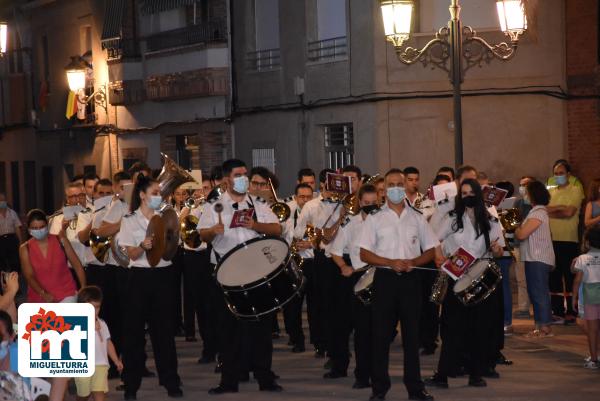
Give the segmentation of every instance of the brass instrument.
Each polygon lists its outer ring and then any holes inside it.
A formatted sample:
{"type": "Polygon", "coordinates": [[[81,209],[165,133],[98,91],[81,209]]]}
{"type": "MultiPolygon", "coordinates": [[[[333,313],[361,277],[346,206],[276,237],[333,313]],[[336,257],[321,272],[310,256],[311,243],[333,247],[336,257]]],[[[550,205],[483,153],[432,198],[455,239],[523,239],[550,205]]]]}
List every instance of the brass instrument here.
{"type": "Polygon", "coordinates": [[[269,206],[273,212],[277,217],[280,223],[284,222],[289,218],[291,214],[291,210],[288,205],[284,203],[279,201],[276,195],[271,179],[269,177],[269,184],[270,188],[274,201],[275,202],[269,206]]]}
{"type": "Polygon", "coordinates": [[[189,214],[181,221],[180,226],[180,235],[184,243],[190,248],[194,249],[199,247],[202,241],[201,241],[199,233],[197,229],[197,225],[199,220],[195,215],[189,214]]]}
{"type": "Polygon", "coordinates": [[[449,282],[448,278],[449,278],[448,274],[440,270],[433,284],[431,293],[430,297],[430,301],[438,305],[442,305],[444,301],[445,297],[447,293],[449,282]]]}
{"type": "Polygon", "coordinates": [[[112,237],[101,237],[91,231],[89,239],[89,245],[92,252],[97,260],[102,263],[106,263],[108,256],[108,252],[111,247],[112,237]]]}
{"type": "MultiPolygon", "coordinates": [[[[338,220],[330,227],[326,227],[327,223],[330,220],[328,219],[324,226],[321,230],[321,236],[322,242],[326,245],[332,242],[336,237],[340,227],[346,216],[347,209],[344,207],[340,212],[338,220]]],[[[337,205],[330,217],[331,218],[335,212],[337,205]]]]}
{"type": "Polygon", "coordinates": [[[226,184],[223,182],[213,188],[210,192],[207,197],[207,201],[211,201],[219,198],[225,193],[226,189],[226,184]]]}
{"type": "MultiPolygon", "coordinates": [[[[301,240],[307,240],[311,242],[313,248],[317,248],[322,239],[322,230],[318,230],[311,224],[307,224],[304,235],[301,240]]],[[[304,264],[304,259],[299,255],[299,251],[297,247],[297,243],[299,240],[294,238],[290,246],[291,256],[294,260],[298,268],[302,268],[304,264]]]]}
{"type": "Polygon", "coordinates": [[[206,203],[206,201],[204,197],[198,198],[190,197],[184,201],[184,206],[190,209],[191,210],[196,208],[206,203]]]}
{"type": "Polygon", "coordinates": [[[513,233],[522,223],[522,217],[520,212],[518,208],[512,208],[506,209],[501,211],[499,218],[500,222],[504,229],[508,233],[513,233]]]}
{"type": "Polygon", "coordinates": [[[161,197],[165,200],[176,191],[175,190],[183,184],[189,182],[196,182],[196,180],[184,169],[179,166],[166,155],[161,153],[164,159],[164,164],[160,174],[157,179],[159,183],[161,197]]]}

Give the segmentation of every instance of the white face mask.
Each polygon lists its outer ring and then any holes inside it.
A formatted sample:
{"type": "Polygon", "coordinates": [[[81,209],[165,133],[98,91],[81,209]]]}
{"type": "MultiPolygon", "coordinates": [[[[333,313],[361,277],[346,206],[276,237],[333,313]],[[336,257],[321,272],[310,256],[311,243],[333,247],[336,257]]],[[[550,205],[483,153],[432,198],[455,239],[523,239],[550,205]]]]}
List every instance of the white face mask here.
{"type": "Polygon", "coordinates": [[[148,201],[148,207],[154,210],[159,210],[162,203],[162,197],[158,195],[151,195],[148,201]]]}
{"type": "Polygon", "coordinates": [[[249,180],[247,176],[241,176],[239,177],[235,177],[233,180],[233,189],[236,193],[241,194],[245,194],[248,190],[249,184],[249,180]]]}

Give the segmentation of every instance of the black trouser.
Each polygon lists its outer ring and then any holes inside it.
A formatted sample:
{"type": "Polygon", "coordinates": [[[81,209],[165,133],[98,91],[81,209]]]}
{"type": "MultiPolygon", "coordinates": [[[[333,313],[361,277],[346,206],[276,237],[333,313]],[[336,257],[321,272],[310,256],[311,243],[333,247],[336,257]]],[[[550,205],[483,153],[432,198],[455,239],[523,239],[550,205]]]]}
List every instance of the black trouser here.
{"type": "Polygon", "coordinates": [[[176,332],[180,330],[183,326],[182,290],[183,267],[184,263],[183,258],[183,248],[179,247],[172,261],[173,274],[171,279],[173,284],[173,292],[174,301],[173,305],[174,309],[174,316],[173,323],[174,323],[176,332]]]}
{"type": "Polygon", "coordinates": [[[283,307],[283,314],[286,332],[288,333],[291,343],[300,346],[304,346],[305,338],[302,325],[302,308],[304,300],[305,289],[303,289],[283,307]]]}
{"type": "Polygon", "coordinates": [[[203,342],[203,349],[202,356],[210,359],[214,358],[217,352],[217,312],[215,308],[219,303],[215,301],[215,297],[223,296],[219,292],[213,275],[214,267],[210,262],[210,253],[207,249],[199,251],[184,251],[183,285],[184,291],[184,317],[185,333],[186,337],[195,337],[195,320],[197,320],[198,330],[203,342]]]}
{"type": "Polygon", "coordinates": [[[354,286],[358,279],[358,275],[347,277],[342,276],[338,268],[338,272],[332,289],[334,294],[333,304],[332,325],[332,340],[330,350],[330,354],[332,361],[332,370],[341,373],[346,373],[349,363],[349,343],[350,335],[354,329],[354,312],[356,300],[354,293],[354,286]]]}
{"type": "Polygon", "coordinates": [[[574,242],[553,241],[553,245],[556,261],[556,268],[550,274],[549,283],[549,287],[551,294],[552,311],[554,315],[564,317],[565,315],[565,301],[566,303],[566,313],[573,316],[577,316],[572,307],[572,289],[574,276],[571,270],[571,264],[573,259],[577,257],[579,253],[578,244],[574,242]]]}
{"type": "MultiPolygon", "coordinates": [[[[500,281],[497,287],[490,295],[487,301],[490,303],[489,308],[493,317],[493,322],[490,328],[490,333],[485,337],[489,338],[486,342],[488,346],[487,357],[488,359],[484,369],[495,368],[499,356],[501,351],[504,347],[504,293],[502,285],[502,281],[500,281]]],[[[510,279],[508,277],[502,279],[510,279]]]]}
{"type": "Polygon", "coordinates": [[[354,330],[355,368],[354,372],[356,380],[367,384],[371,378],[373,353],[372,352],[372,313],[371,305],[365,305],[356,297],[354,297],[353,304],[354,330]]]}
{"type": "MultiPolygon", "coordinates": [[[[417,274],[420,276],[421,290],[421,313],[419,325],[420,341],[420,346],[425,349],[432,351],[437,348],[437,340],[439,333],[439,306],[429,300],[436,277],[436,272],[428,270],[417,270],[417,274]]],[[[435,268],[435,264],[433,262],[426,264],[426,267],[435,268]]]]}
{"type": "MultiPolygon", "coordinates": [[[[118,272],[123,268],[112,265],[106,265],[104,266],[91,264],[86,267],[86,279],[88,285],[97,285],[102,291],[103,295],[103,299],[99,316],[105,321],[109,329],[111,335],[111,339],[115,347],[117,354],[120,354],[122,347],[122,334],[123,336],[122,326],[123,320],[121,310],[123,303],[119,296],[118,281],[118,272]]],[[[115,368],[112,360],[110,360],[111,368],[115,368]]]]}
{"type": "Polygon", "coordinates": [[[319,313],[322,313],[322,306],[318,302],[317,288],[315,274],[315,265],[313,257],[304,260],[302,271],[306,280],[305,287],[307,310],[307,318],[309,329],[310,343],[317,347],[322,347],[325,342],[324,337],[323,329],[321,324],[322,320],[319,313]]]}
{"type": "Polygon", "coordinates": [[[385,395],[391,386],[389,374],[389,356],[390,348],[397,322],[401,321],[401,330],[404,355],[404,383],[409,393],[416,392],[424,388],[420,372],[418,323],[420,312],[420,302],[414,302],[420,299],[420,289],[419,277],[415,272],[407,273],[400,275],[389,269],[378,268],[374,277],[374,293],[371,307],[372,319],[372,383],[373,393],[385,395]]]}
{"type": "Polygon", "coordinates": [[[218,298],[219,322],[219,359],[222,364],[221,375],[221,384],[227,387],[237,389],[240,376],[251,370],[261,386],[272,384],[275,378],[271,370],[273,349],[272,340],[272,315],[265,316],[259,321],[248,321],[238,320],[226,306],[222,292],[218,298]]]}
{"type": "Polygon", "coordinates": [[[175,297],[173,293],[173,268],[169,266],[160,268],[131,268],[128,276],[127,295],[123,303],[123,308],[125,315],[123,349],[125,371],[123,377],[127,393],[136,393],[140,386],[144,367],[145,324],[148,324],[159,380],[159,384],[169,389],[179,387],[179,377],[177,373],[177,356],[174,338],[173,312],[175,308],[173,304],[175,297]]]}
{"type": "MultiPolygon", "coordinates": [[[[457,374],[457,369],[463,363],[462,352],[467,351],[467,367],[471,377],[480,378],[492,357],[490,349],[496,349],[496,343],[489,344],[494,340],[490,338],[493,331],[497,313],[494,309],[494,305],[497,301],[497,297],[491,296],[479,304],[468,306],[462,304],[452,291],[448,291],[443,304],[441,318],[441,333],[442,343],[440,357],[438,364],[438,374],[443,379],[457,374]]],[[[502,292],[501,287],[494,292],[502,292]]]]}
{"type": "Polygon", "coordinates": [[[8,234],[4,235],[0,235],[0,271],[7,272],[15,271],[20,272],[19,246],[19,242],[18,237],[14,234],[8,234]]]}
{"type": "Polygon", "coordinates": [[[333,325],[334,311],[333,304],[334,306],[335,293],[334,289],[337,278],[339,274],[339,269],[330,257],[326,257],[323,250],[317,250],[315,254],[314,281],[315,297],[315,306],[318,310],[317,317],[322,335],[321,343],[317,347],[330,352],[332,344],[334,340],[333,325]]]}

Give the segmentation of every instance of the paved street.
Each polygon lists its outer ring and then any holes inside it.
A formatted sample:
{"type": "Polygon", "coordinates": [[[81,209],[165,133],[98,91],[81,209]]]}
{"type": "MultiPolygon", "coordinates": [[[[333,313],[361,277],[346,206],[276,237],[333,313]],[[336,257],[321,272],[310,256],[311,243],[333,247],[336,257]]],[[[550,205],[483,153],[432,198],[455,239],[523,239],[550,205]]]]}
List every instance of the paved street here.
{"type": "MultiPolygon", "coordinates": [[[[579,401],[596,401],[600,399],[600,371],[589,371],[582,368],[583,359],[587,352],[585,337],[578,327],[555,327],[556,337],[542,340],[528,340],[522,336],[531,327],[532,321],[517,320],[515,324],[516,334],[507,340],[505,355],[516,362],[511,366],[502,366],[498,368],[502,378],[496,380],[488,379],[488,387],[483,389],[470,388],[466,386],[467,378],[450,379],[450,390],[431,390],[437,400],[544,401],[575,399],[579,401]]],[[[280,394],[267,394],[259,392],[257,383],[253,381],[240,385],[240,393],[221,396],[213,398],[226,401],[253,400],[323,401],[335,399],[346,400],[369,400],[370,390],[352,390],[353,377],[328,382],[321,378],[324,359],[315,359],[312,352],[296,355],[288,351],[287,338],[275,340],[274,369],[281,377],[280,383],[286,390],[280,394]]],[[[213,373],[214,366],[202,366],[195,364],[201,348],[200,343],[186,343],[178,337],[180,374],[184,383],[185,400],[213,399],[207,393],[208,388],[218,384],[219,376],[213,373]]],[[[386,399],[391,401],[408,399],[401,380],[402,367],[402,355],[400,343],[397,339],[392,346],[393,351],[391,360],[392,388],[386,399]]],[[[138,400],[151,401],[168,399],[164,390],[158,387],[156,379],[144,380],[143,387],[138,394],[138,400]]],[[[437,352],[435,356],[422,358],[422,372],[424,377],[431,374],[438,357],[437,352]]],[[[121,394],[113,391],[108,400],[121,400],[121,394]]],[[[111,388],[117,383],[113,381],[111,388]]]]}

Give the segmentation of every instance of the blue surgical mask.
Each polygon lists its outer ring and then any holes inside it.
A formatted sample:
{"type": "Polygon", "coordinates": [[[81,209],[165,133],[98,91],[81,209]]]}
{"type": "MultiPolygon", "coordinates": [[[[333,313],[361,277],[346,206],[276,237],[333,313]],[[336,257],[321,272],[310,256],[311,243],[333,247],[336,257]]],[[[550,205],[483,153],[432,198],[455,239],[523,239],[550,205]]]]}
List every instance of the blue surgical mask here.
{"type": "Polygon", "coordinates": [[[149,200],[148,203],[148,207],[154,210],[159,210],[162,204],[162,197],[158,195],[152,195],[149,200]]]}
{"type": "Polygon", "coordinates": [[[31,236],[37,240],[43,240],[48,236],[48,232],[49,232],[47,225],[46,227],[39,229],[30,229],[29,232],[31,236]]]}
{"type": "Polygon", "coordinates": [[[5,201],[0,201],[0,209],[6,209],[7,207],[7,202],[5,201]]]}
{"type": "Polygon", "coordinates": [[[524,186],[519,186],[519,194],[524,198],[526,194],[526,187],[524,186]]]}
{"type": "Polygon", "coordinates": [[[531,205],[530,199],[526,196],[524,196],[523,201],[524,204],[527,205],[531,205]]]}
{"type": "Polygon", "coordinates": [[[249,184],[249,180],[247,176],[241,176],[239,177],[235,177],[233,180],[233,189],[236,193],[241,194],[245,194],[248,190],[249,184]]]}
{"type": "Polygon", "coordinates": [[[559,186],[565,185],[567,182],[567,177],[566,175],[562,175],[558,176],[556,175],[554,176],[556,184],[559,186]]]}
{"type": "Polygon", "coordinates": [[[394,204],[399,204],[404,200],[406,195],[405,193],[405,189],[402,187],[389,187],[386,191],[386,196],[389,201],[394,204]]]}

